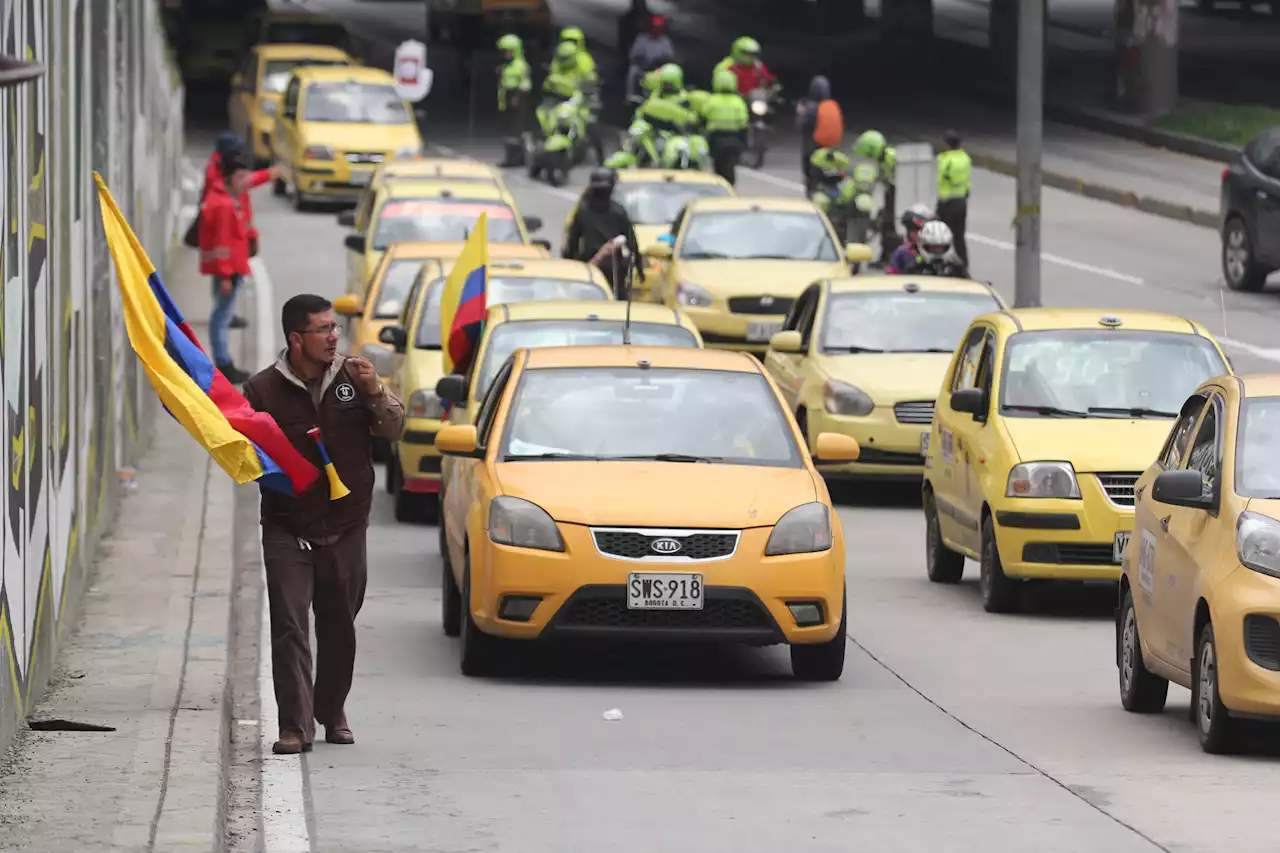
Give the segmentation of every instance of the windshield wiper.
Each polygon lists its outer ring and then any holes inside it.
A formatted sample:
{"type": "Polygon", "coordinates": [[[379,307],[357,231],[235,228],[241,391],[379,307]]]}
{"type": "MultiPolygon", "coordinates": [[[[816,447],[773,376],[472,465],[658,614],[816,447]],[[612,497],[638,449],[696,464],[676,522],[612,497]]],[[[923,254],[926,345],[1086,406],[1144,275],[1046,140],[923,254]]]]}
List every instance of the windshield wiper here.
{"type": "Polygon", "coordinates": [[[538,454],[511,454],[503,457],[502,462],[544,460],[565,460],[588,461],[599,461],[601,457],[568,453],[550,452],[538,454]]]}
{"type": "Polygon", "coordinates": [[[797,260],[799,259],[792,255],[768,254],[752,254],[754,255],[743,256],[739,259],[768,259],[791,260],[797,260]]]}
{"type": "Polygon", "coordinates": [[[827,347],[823,349],[828,352],[863,353],[883,353],[887,350],[854,345],[850,346],[843,346],[827,347]]]}
{"type": "Polygon", "coordinates": [[[1091,413],[1128,415],[1138,418],[1150,417],[1171,418],[1176,418],[1179,413],[1138,406],[1139,407],[1089,407],[1087,412],[1091,413]]]}
{"type": "Polygon", "coordinates": [[[710,463],[723,461],[723,457],[700,456],[676,453],[662,453],[658,454],[603,457],[610,461],[618,460],[631,461],[657,461],[687,463],[710,463]]]}
{"type": "Polygon", "coordinates": [[[1086,418],[1090,416],[1089,411],[1081,411],[1065,409],[1060,407],[1053,406],[1007,404],[1002,407],[1006,410],[1027,411],[1047,416],[1071,417],[1086,418]]]}
{"type": "Polygon", "coordinates": [[[687,260],[722,259],[730,257],[727,254],[715,252],[697,251],[699,252],[686,252],[681,255],[682,259],[687,260]]]}

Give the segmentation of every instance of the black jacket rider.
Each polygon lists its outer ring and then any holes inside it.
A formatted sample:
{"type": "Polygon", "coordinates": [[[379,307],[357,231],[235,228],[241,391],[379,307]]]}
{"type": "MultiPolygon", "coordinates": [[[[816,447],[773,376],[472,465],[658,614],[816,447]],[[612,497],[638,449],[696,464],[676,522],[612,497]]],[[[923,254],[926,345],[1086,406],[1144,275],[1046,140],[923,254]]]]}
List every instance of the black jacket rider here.
{"type": "MultiPolygon", "coordinates": [[[[615,178],[610,170],[601,169],[591,175],[591,182],[581,198],[562,250],[563,257],[588,262],[607,244],[619,235],[625,236],[628,249],[638,268],[643,268],[633,225],[625,208],[611,197],[615,178]]],[[[598,265],[612,282],[612,259],[604,259],[598,265]]],[[[619,259],[619,270],[625,269],[625,264],[619,259]]],[[[616,293],[619,282],[614,282],[616,293]]]]}

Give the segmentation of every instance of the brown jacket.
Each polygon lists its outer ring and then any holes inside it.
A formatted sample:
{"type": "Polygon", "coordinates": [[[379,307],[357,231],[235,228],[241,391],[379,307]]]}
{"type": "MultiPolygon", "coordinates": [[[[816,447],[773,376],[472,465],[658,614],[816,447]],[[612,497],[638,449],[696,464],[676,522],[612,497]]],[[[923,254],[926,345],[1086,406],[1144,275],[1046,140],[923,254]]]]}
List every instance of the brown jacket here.
{"type": "Polygon", "coordinates": [[[301,496],[293,497],[265,488],[261,489],[261,520],[277,525],[295,537],[322,544],[356,526],[368,523],[375,478],[372,457],[372,436],[395,442],[401,437],[406,417],[401,402],[385,388],[377,397],[366,398],[345,368],[346,356],[338,355],[320,380],[309,384],[297,376],[291,369],[283,352],[274,365],[250,377],[245,387],[245,397],[254,408],[272,415],[292,444],[322,472],[316,484],[301,496]],[[317,425],[332,464],[351,494],[333,502],[329,497],[329,484],[315,439],[306,432],[317,425]]]}

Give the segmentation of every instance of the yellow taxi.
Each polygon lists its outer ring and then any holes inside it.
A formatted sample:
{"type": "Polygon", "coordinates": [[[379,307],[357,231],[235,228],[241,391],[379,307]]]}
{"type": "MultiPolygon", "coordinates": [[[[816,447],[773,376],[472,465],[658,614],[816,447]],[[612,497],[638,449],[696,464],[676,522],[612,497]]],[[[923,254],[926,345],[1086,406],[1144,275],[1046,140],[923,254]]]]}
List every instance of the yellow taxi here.
{"type": "Polygon", "coordinates": [[[276,2],[261,15],[257,42],[264,44],[295,44],[332,46],[350,53],[355,46],[349,32],[338,20],[307,9],[296,3],[282,3],[276,2]]]}
{"type": "Polygon", "coordinates": [[[420,156],[386,161],[376,167],[370,183],[354,210],[349,209],[341,211],[338,215],[339,224],[363,231],[367,229],[370,215],[381,199],[378,191],[388,183],[394,181],[438,181],[452,184],[467,183],[485,183],[497,186],[511,195],[498,167],[478,161],[458,158],[420,156]]]}
{"type": "Polygon", "coordinates": [[[1280,455],[1280,374],[1217,377],[1205,382],[1185,401],[1156,461],[1138,478],[1134,535],[1125,551],[1116,624],[1116,656],[1122,707],[1137,714],[1162,711],[1170,681],[1192,690],[1191,715],[1204,751],[1223,754],[1243,747],[1246,720],[1280,721],[1280,455]]]}
{"type": "Polygon", "coordinates": [[[856,438],[862,450],[856,462],[823,470],[830,477],[919,478],[922,474],[934,404],[957,343],[976,316],[1005,309],[1005,303],[988,284],[962,279],[888,275],[851,277],[814,283],[804,290],[791,309],[780,332],[772,337],[763,362],[808,438],[824,432],[839,432],[856,438]]]}
{"type": "Polygon", "coordinates": [[[673,243],[661,242],[646,249],[645,255],[663,265],[661,276],[652,284],[656,301],[684,310],[691,316],[709,347],[750,351],[763,354],[772,335],[779,331],[795,300],[806,287],[816,280],[848,276],[851,263],[871,260],[872,252],[866,245],[841,246],[828,218],[810,201],[800,199],[731,197],[694,199],[671,226],[673,243]]]}
{"type": "Polygon", "coordinates": [[[388,158],[419,154],[423,145],[411,107],[396,94],[392,75],[379,69],[354,67],[305,67],[295,69],[285,89],[271,137],[271,157],[284,169],[278,191],[287,188],[296,209],[304,209],[311,201],[355,202],[372,178],[375,166],[388,158]]]}
{"type": "MultiPolygon", "coordinates": [[[[398,324],[385,326],[379,338],[393,348],[395,364],[389,385],[405,403],[407,420],[404,434],[388,458],[387,489],[395,496],[395,515],[398,521],[415,521],[433,516],[441,477],[440,459],[432,442],[444,416],[444,406],[434,391],[444,373],[442,347],[441,304],[446,280],[453,263],[436,261],[425,264],[398,324]]],[[[613,298],[607,282],[599,271],[580,261],[489,259],[486,297],[491,313],[510,302],[556,300],[591,301],[603,306],[613,298]]]]}
{"type": "MultiPolygon", "coordinates": [[[[520,349],[503,363],[482,400],[475,424],[448,425],[436,435],[436,448],[459,466],[442,498],[443,630],[461,637],[462,673],[479,676],[501,661],[504,640],[559,637],[734,642],[758,645],[790,643],[793,673],[801,679],[834,680],[842,675],[846,641],[844,541],[839,518],[795,423],[756,360],[745,354],[671,347],[605,346],[520,349]]],[[[819,461],[844,461],[857,456],[857,442],[847,436],[825,435],[818,440],[819,461]]]]}
{"type": "MultiPolygon", "coordinates": [[[[618,182],[612,197],[626,209],[634,228],[641,253],[658,244],[661,237],[669,232],[674,221],[688,203],[698,198],[735,196],[733,185],[714,173],[689,170],[617,169],[618,182]]],[[[642,273],[637,289],[636,298],[651,298],[652,281],[661,276],[661,262],[653,261],[642,273]]],[[[576,201],[565,220],[562,245],[567,245],[570,227],[579,207],[576,201]]]]}
{"type": "Polygon", "coordinates": [[[284,92],[295,69],[306,67],[348,67],[352,65],[351,57],[338,48],[319,45],[301,44],[258,44],[250,49],[241,68],[231,79],[231,93],[228,103],[229,124],[232,131],[250,143],[255,160],[264,161],[271,159],[271,136],[284,92]]]}
{"type": "Polygon", "coordinates": [[[987,612],[1011,612],[1020,608],[1023,580],[1116,581],[1134,520],[1134,483],[1158,451],[1185,397],[1205,379],[1231,371],[1220,346],[1203,326],[1187,319],[1151,312],[1036,308],[985,314],[974,320],[960,342],[937,397],[926,458],[923,487],[928,578],[937,583],[957,583],[962,577],[966,556],[979,561],[981,598],[987,612]]]}
{"type": "Polygon", "coordinates": [[[495,185],[423,181],[402,181],[387,184],[377,192],[366,227],[343,238],[347,253],[347,293],[364,293],[370,275],[380,262],[382,253],[391,245],[401,242],[456,242],[463,245],[482,214],[487,214],[487,238],[489,244],[521,244],[538,246],[545,257],[550,257],[550,242],[532,241],[529,234],[542,226],[540,218],[521,216],[511,195],[495,185]]]}

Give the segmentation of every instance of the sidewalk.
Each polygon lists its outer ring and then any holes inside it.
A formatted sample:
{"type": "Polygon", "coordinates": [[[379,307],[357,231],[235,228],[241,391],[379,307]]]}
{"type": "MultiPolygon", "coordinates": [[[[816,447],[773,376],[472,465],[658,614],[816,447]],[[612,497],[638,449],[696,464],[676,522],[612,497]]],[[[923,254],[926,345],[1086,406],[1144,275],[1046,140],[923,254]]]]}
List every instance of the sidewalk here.
{"type": "MultiPolygon", "coordinates": [[[[136,491],[124,495],[115,529],[104,538],[78,626],[62,650],[49,688],[28,720],[64,720],[112,728],[108,731],[22,731],[0,769],[0,850],[57,853],[76,851],[222,851],[224,843],[220,830],[224,794],[223,761],[230,740],[227,689],[228,641],[233,568],[233,485],[176,421],[161,411],[153,445],[137,469],[136,491]]],[[[209,304],[207,282],[196,274],[194,252],[183,250],[166,282],[178,304],[188,308],[193,327],[203,337],[209,304]]]]}

